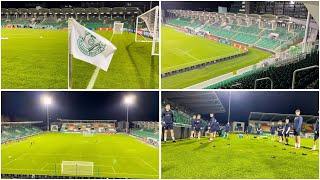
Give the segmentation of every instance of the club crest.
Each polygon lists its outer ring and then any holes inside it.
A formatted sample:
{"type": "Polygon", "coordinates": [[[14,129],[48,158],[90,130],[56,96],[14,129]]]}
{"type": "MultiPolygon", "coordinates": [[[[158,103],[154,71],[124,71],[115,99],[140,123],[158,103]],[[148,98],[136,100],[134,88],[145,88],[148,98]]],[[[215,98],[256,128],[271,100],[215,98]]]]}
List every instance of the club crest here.
{"type": "Polygon", "coordinates": [[[106,46],[107,45],[101,42],[102,41],[97,40],[95,36],[86,31],[85,36],[79,36],[77,43],[78,47],[82,53],[88,56],[93,57],[101,53],[105,50],[106,46]]]}

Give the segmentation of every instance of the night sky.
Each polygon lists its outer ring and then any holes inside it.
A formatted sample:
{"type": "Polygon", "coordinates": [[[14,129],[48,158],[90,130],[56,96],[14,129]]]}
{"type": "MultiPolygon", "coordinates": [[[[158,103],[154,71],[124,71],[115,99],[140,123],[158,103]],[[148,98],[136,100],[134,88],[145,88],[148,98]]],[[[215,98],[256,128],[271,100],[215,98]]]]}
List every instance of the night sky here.
{"type": "MultiPolygon", "coordinates": [[[[279,92],[271,91],[231,91],[231,112],[230,121],[247,121],[250,113],[251,112],[281,113],[284,114],[294,114],[295,109],[297,108],[301,109],[301,115],[313,115],[318,116],[319,102],[319,97],[318,92],[307,92],[277,91],[279,92]]],[[[215,93],[217,94],[227,113],[220,113],[215,115],[219,122],[223,123],[227,122],[228,116],[228,105],[229,91],[219,91],[215,93]]],[[[208,115],[203,115],[203,119],[209,119],[208,115]]]]}
{"type": "Polygon", "coordinates": [[[46,117],[46,110],[41,101],[42,94],[48,94],[52,96],[53,102],[50,108],[50,121],[55,120],[58,118],[73,119],[101,119],[122,120],[126,120],[126,109],[122,98],[127,94],[134,94],[136,97],[136,103],[129,108],[129,119],[133,121],[135,120],[150,121],[158,121],[158,110],[159,106],[158,99],[158,92],[104,92],[100,91],[78,92],[32,92],[2,92],[1,97],[2,95],[2,115],[8,116],[12,119],[18,118],[22,118],[26,121],[43,121],[46,117]]]}

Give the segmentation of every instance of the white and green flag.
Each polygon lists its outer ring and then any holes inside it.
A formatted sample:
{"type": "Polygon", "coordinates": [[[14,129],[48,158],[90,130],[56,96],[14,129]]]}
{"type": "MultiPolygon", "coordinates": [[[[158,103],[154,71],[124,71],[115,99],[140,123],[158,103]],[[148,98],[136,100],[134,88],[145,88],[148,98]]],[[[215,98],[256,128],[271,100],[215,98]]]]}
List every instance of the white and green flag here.
{"type": "Polygon", "coordinates": [[[70,18],[68,23],[69,33],[70,52],[74,58],[87,62],[96,66],[105,71],[107,71],[110,63],[112,59],[113,55],[117,49],[111,42],[100,35],[88,29],[80,24],[74,19],[70,18]]]}

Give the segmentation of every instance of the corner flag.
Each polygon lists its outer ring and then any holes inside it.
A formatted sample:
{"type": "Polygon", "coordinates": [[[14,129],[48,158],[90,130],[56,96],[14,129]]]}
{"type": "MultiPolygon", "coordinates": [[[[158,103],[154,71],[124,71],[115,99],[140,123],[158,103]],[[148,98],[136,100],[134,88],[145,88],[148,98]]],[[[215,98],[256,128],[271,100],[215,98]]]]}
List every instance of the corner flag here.
{"type": "MultiPolygon", "coordinates": [[[[68,22],[69,44],[69,80],[71,80],[72,56],[78,59],[94,65],[103,70],[107,71],[110,63],[112,59],[113,55],[117,48],[109,41],[100,35],[88,29],[80,24],[74,19],[70,18],[68,22]]],[[[69,83],[69,88],[71,86],[70,81],[69,83]]]]}

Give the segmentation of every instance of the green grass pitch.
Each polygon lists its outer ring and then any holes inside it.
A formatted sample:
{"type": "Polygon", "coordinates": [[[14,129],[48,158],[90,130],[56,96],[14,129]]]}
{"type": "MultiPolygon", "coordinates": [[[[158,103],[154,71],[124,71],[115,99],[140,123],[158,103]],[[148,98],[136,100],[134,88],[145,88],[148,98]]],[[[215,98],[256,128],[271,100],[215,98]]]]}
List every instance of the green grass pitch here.
{"type": "MultiPolygon", "coordinates": [[[[181,32],[179,32],[172,28],[168,27],[162,27],[162,62],[161,69],[162,73],[183,66],[189,66],[193,64],[198,64],[202,60],[206,61],[206,59],[210,58],[227,57],[231,55],[239,53],[238,49],[231,46],[219,43],[197,36],[191,36],[181,32]]],[[[255,64],[269,57],[272,54],[261,50],[253,48],[249,48],[249,52],[247,55],[227,61],[211,65],[201,69],[190,71],[161,79],[162,88],[169,89],[185,88],[218,76],[255,64]]]]}
{"type": "MultiPolygon", "coordinates": [[[[67,30],[48,30],[26,29],[2,29],[2,36],[9,39],[2,39],[2,88],[37,88],[41,89],[54,88],[56,89],[67,88],[68,82],[68,55],[67,30]]],[[[128,89],[132,88],[147,89],[153,89],[158,88],[158,84],[159,60],[157,56],[151,56],[151,43],[134,43],[134,33],[125,32],[122,34],[114,35],[112,42],[117,48],[107,72],[100,70],[94,86],[94,88],[98,88],[128,89]]],[[[72,87],[79,89],[86,88],[96,67],[80,60],[73,59],[73,64],[72,87]]],[[[111,31],[98,31],[98,33],[109,39],[113,36],[111,31]]]]}
{"type": "Polygon", "coordinates": [[[168,179],[181,178],[196,178],[218,179],[222,178],[233,179],[273,179],[289,179],[293,178],[298,179],[319,179],[319,164],[318,151],[311,151],[312,143],[313,139],[302,139],[301,145],[307,148],[293,149],[293,139],[289,140],[290,145],[286,146],[270,139],[257,139],[252,136],[245,136],[242,140],[235,135],[231,135],[229,139],[219,138],[209,143],[207,138],[177,141],[175,144],[171,142],[162,144],[162,178],[168,179]]]}
{"type": "Polygon", "coordinates": [[[81,134],[46,133],[25,139],[19,142],[14,142],[7,144],[3,144],[1,148],[2,151],[1,156],[2,165],[1,167],[2,173],[17,174],[32,174],[55,175],[61,175],[61,161],[88,161],[94,163],[94,176],[98,177],[123,178],[158,178],[158,154],[159,150],[144,143],[131,136],[121,134],[113,135],[98,134],[88,137],[81,134]],[[29,142],[34,142],[32,146],[29,142]]]}

